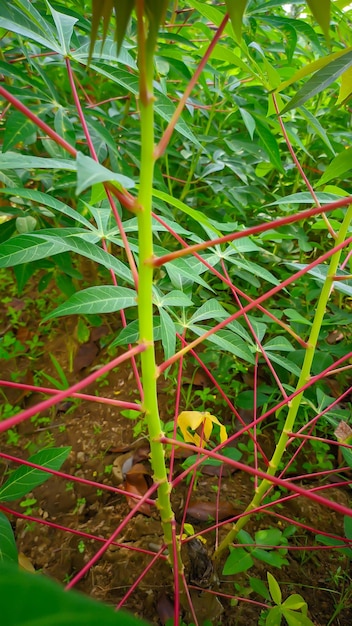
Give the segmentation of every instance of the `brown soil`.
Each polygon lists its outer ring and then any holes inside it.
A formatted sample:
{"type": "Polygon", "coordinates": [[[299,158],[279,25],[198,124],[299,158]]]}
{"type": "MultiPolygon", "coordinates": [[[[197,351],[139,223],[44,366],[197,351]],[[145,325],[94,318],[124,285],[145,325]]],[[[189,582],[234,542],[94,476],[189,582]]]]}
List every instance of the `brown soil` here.
{"type": "MultiPolygon", "coordinates": [[[[41,417],[48,417],[47,422],[42,422],[37,418],[19,426],[17,430],[20,439],[13,445],[5,432],[1,439],[3,452],[25,458],[47,445],[72,446],[72,451],[61,471],[105,484],[112,484],[111,466],[122,453],[111,452],[111,448],[121,450],[133,442],[133,422],[122,416],[119,409],[111,406],[76,400],[72,405],[65,403],[41,417]]],[[[299,592],[308,603],[310,619],[318,626],[330,624],[347,625],[352,623],[352,592],[349,560],[337,551],[316,551],[291,550],[287,554],[289,565],[279,569],[271,569],[259,560],[248,574],[265,581],[267,570],[272,571],[281,586],[284,597],[299,592]]],[[[29,495],[36,500],[31,514],[35,517],[107,539],[130,510],[125,496],[53,477],[29,495]]],[[[152,558],[150,554],[141,554],[132,548],[142,548],[150,552],[162,545],[162,533],[158,515],[155,511],[152,516],[139,514],[134,516],[116,540],[125,547],[113,545],[78,584],[77,588],[94,597],[116,605],[152,558]]],[[[64,584],[73,577],[100,548],[101,543],[66,532],[12,516],[18,548],[30,561],[34,568],[64,584]]],[[[192,598],[197,610],[199,622],[206,618],[226,626],[258,623],[261,608],[243,601],[236,602],[226,599],[225,595],[237,595],[261,602],[262,598],[250,591],[248,575],[223,576],[221,563],[217,572],[218,581],[212,583],[210,590],[192,589],[192,598]]],[[[14,360],[0,361],[1,377],[9,380],[14,372],[20,382],[31,381],[35,372],[43,369],[52,376],[58,377],[48,354],[53,354],[64,369],[70,383],[80,379],[107,357],[103,348],[86,369],[67,374],[71,344],[66,337],[74,335],[76,320],[67,319],[54,324],[48,337],[39,329],[39,338],[45,344],[38,359],[34,360],[30,351],[14,360]]],[[[123,607],[155,624],[161,624],[158,601],[164,593],[172,599],[173,581],[167,561],[158,559],[155,566],[151,569],[128,599],[123,607]]],[[[315,528],[343,536],[343,520],[337,513],[297,497],[276,511],[315,528]]],[[[83,392],[139,402],[131,367],[123,365],[83,392]]],[[[239,472],[222,479],[221,498],[240,512],[250,500],[253,484],[247,474],[239,472]]],[[[3,397],[13,406],[28,407],[43,399],[43,395],[2,388],[3,397]]],[[[198,479],[195,496],[198,500],[215,501],[218,477],[204,475],[198,479]]],[[[173,390],[170,381],[160,380],[160,408],[163,419],[168,420],[172,415],[173,390]]],[[[273,516],[253,517],[245,529],[251,533],[257,529],[272,526],[283,529],[287,524],[273,516]]],[[[328,497],[347,506],[351,505],[350,490],[336,487],[323,492],[328,497]]],[[[298,529],[291,541],[294,547],[315,545],[314,533],[298,529]]],[[[177,521],[181,520],[187,489],[184,485],[174,492],[174,505],[177,521]]],[[[37,323],[38,315],[33,307],[33,319],[27,307],[22,318],[33,337],[38,331],[37,323]]],[[[215,532],[206,533],[206,549],[211,555],[215,539],[215,532]]],[[[8,470],[16,466],[1,461],[0,472],[5,477],[8,470]]],[[[262,445],[272,447],[270,431],[266,430],[262,445]]],[[[206,528],[209,524],[192,519],[196,531],[206,528]]],[[[184,553],[188,578],[190,574],[189,551],[184,553]]],[[[27,512],[19,503],[10,503],[17,512],[27,512]]],[[[220,532],[220,539],[230,527],[225,523],[220,532]]],[[[184,614],[185,623],[192,621],[189,614],[184,614]]],[[[52,386],[41,379],[41,384],[52,386]]]]}

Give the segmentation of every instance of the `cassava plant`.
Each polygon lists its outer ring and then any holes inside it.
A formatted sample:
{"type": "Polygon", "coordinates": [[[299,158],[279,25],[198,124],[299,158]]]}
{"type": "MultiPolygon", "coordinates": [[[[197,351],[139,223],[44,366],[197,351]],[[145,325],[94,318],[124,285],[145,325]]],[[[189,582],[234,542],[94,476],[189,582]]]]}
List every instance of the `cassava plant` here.
{"type": "MultiPolygon", "coordinates": [[[[348,516],[352,510],[284,477],[304,441],[312,437],[316,422],[334,409],[335,399],[322,408],[297,432],[297,420],[305,401],[313,407],[312,389],[337,370],[350,367],[351,352],[336,350],[331,363],[320,349],[329,302],[336,293],[350,296],[352,198],[342,184],[350,166],[350,148],[340,150],[338,137],[329,137],[316,117],[303,105],[342,78],[337,99],[341,106],[350,98],[351,47],[338,44],[336,51],[321,54],[331,33],[329,3],[307,2],[322,31],[318,37],[312,27],[292,15],[274,14],[258,1],[247,7],[245,34],[241,34],[246,1],[170,3],[166,0],[92,0],[92,25],[86,16],[90,8],[74,2],[66,12],[63,6],[18,0],[0,8],[4,47],[2,95],[7,123],[0,163],[7,219],[1,227],[0,267],[14,267],[20,291],[38,269],[56,274],[65,300],[43,318],[46,323],[65,315],[96,316],[121,311],[122,330],[110,343],[110,351],[127,344],[129,349],[67,389],[40,389],[52,397],[1,422],[2,432],[70,396],[91,399],[80,390],[130,359],[142,402],[114,404],[142,414],[147,426],[153,485],[137,496],[132,511],[97,553],[67,585],[71,589],[107,549],[135,512],[153,504],[150,498],[156,492],[164,539],[156,558],[163,559],[166,547],[174,578],[173,624],[179,624],[182,610],[190,605],[191,618],[199,623],[185,575],[181,546],[189,543],[191,559],[202,561],[205,571],[190,580],[202,588],[218,584],[213,571],[226,550],[225,576],[240,573],[253,565],[252,556],[271,566],[285,566],[287,538],[280,530],[252,536],[242,530],[250,520],[286,499],[280,494],[271,501],[273,487],[306,497],[348,516]],[[171,499],[172,490],[190,476],[185,515],[198,471],[206,461],[216,466],[240,469],[254,478],[253,494],[239,515],[231,510],[232,528],[217,545],[211,562],[198,537],[183,535],[185,516],[178,527],[171,499]],[[235,433],[210,411],[181,410],[182,362],[189,354],[197,361],[240,426],[235,433]],[[226,389],[217,383],[213,359],[195,349],[204,345],[216,347],[215,367],[224,378],[224,354],[230,355],[235,378],[254,370],[254,392],[238,382],[237,404],[248,402],[252,417],[247,423],[231,398],[231,381],[226,389]],[[194,15],[200,16],[201,30],[211,39],[208,47],[195,50],[198,62],[192,75],[186,61],[191,52],[181,28],[160,42],[159,30],[165,22],[176,28],[183,13],[185,30],[194,28],[194,15]],[[157,384],[163,375],[172,377],[177,364],[175,418],[167,437],[159,413],[157,384]],[[18,46],[23,45],[41,103],[27,102],[18,85],[28,84],[28,77],[12,63],[19,51],[6,45],[13,32],[18,34],[18,46]],[[322,160],[320,139],[332,161],[315,183],[318,188],[335,179],[343,181],[317,194],[305,171],[312,153],[322,160]],[[74,252],[101,266],[102,284],[81,289],[83,279],[70,259],[74,252]],[[279,66],[284,53],[294,65],[294,52],[301,52],[308,37],[321,56],[289,74],[279,66]],[[265,453],[258,436],[259,429],[272,415],[283,422],[273,453],[265,453]],[[175,76],[188,80],[175,108],[166,94],[168,68],[174,59],[175,76]],[[115,94],[97,103],[94,81],[97,76],[107,79],[125,103],[123,112],[115,110],[115,94]],[[254,465],[239,460],[239,454],[224,448],[243,436],[252,444],[254,465]],[[294,285],[312,275],[318,286],[309,301],[294,293],[294,285]],[[175,447],[195,453],[180,475],[173,477],[175,447]],[[305,145],[286,116],[292,111],[310,132],[305,145]],[[74,103],[62,103],[54,79],[55,71],[62,73],[62,84],[74,103]],[[233,564],[237,538],[250,543],[241,553],[248,566],[233,564]],[[248,134],[251,140],[237,142],[231,136],[234,105],[239,132],[248,134]],[[275,390],[257,381],[260,363],[276,383],[275,390]],[[310,78],[289,101],[284,91],[310,74],[310,78]],[[276,31],[270,55],[262,51],[269,27],[276,31]],[[38,184],[31,185],[36,167],[51,173],[38,184]],[[161,340],[165,360],[157,366],[156,341],[161,340]],[[46,74],[40,63],[41,48],[50,54],[46,74]],[[50,98],[43,94],[37,79],[44,74],[50,98]],[[136,57],[123,42],[130,36],[136,44],[136,57]],[[72,190],[72,171],[77,178],[76,194],[81,196],[80,206],[72,190]],[[218,98],[226,114],[217,122],[218,98]],[[204,91],[210,99],[209,107],[199,104],[204,91]],[[188,121],[191,116],[202,126],[202,134],[188,121]],[[301,359],[296,361],[291,341],[298,345],[301,359]],[[295,439],[300,444],[291,457],[289,445],[295,439]],[[274,312],[266,303],[270,297],[278,300],[274,312]],[[35,41],[28,53],[21,38],[35,41]],[[109,38],[111,23],[115,30],[116,46],[109,38]],[[136,308],[138,315],[126,319],[126,311],[136,308]],[[37,140],[41,148],[32,153],[30,146],[37,140]],[[230,172],[229,178],[217,179],[221,171],[230,172]],[[106,101],[111,105],[110,117],[103,108],[106,101]],[[262,203],[261,194],[268,191],[268,202],[262,203]],[[285,42],[280,41],[280,27],[285,30],[285,42]],[[103,40],[97,40],[102,20],[103,40]],[[63,202],[60,189],[69,190],[63,202]],[[127,139],[117,143],[125,130],[127,139]],[[325,233],[317,243],[316,232],[325,233]],[[317,355],[324,365],[317,369],[317,355]],[[20,142],[21,153],[12,151],[20,142]],[[241,85],[242,96],[233,91],[241,85]],[[298,252],[291,241],[299,241],[298,252]],[[181,116],[187,106],[189,117],[181,116]]],[[[281,589],[272,575],[268,574],[270,593],[276,606],[269,609],[267,624],[299,617],[309,625],[305,601],[296,594],[281,603],[281,589]]],[[[334,15],[349,44],[344,20],[334,15]]],[[[341,300],[328,312],[342,314],[341,300]]],[[[216,532],[221,527],[218,508],[214,516],[216,532]]],[[[337,441],[349,450],[348,436],[337,441]]]]}

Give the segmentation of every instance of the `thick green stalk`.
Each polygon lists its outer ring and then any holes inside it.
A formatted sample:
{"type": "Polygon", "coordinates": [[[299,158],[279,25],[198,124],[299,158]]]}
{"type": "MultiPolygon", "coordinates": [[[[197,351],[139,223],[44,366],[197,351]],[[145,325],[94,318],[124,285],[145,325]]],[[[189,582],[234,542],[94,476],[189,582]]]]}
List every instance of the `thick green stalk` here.
{"type": "MultiPolygon", "coordinates": [[[[164,445],[159,441],[163,434],[159,413],[157,397],[157,371],[153,338],[153,315],[152,292],[153,270],[152,196],[154,165],[154,107],[153,84],[153,52],[148,51],[142,34],[139,40],[140,92],[141,157],[140,183],[138,199],[139,265],[138,309],[140,341],[148,346],[141,356],[142,378],[144,397],[143,406],[147,422],[151,451],[151,462],[155,482],[159,483],[157,504],[159,508],[164,532],[165,542],[169,547],[169,553],[172,561],[172,525],[174,517],[170,501],[170,490],[165,462],[164,445]]],[[[181,563],[178,558],[179,568],[181,563]]]]}
{"type": "MultiPolygon", "coordinates": [[[[321,327],[324,317],[326,308],[330,295],[333,281],[337,271],[340,260],[342,250],[338,250],[331,258],[329,267],[325,281],[321,291],[316,310],[301,371],[300,377],[297,384],[297,389],[299,389],[308,382],[310,375],[313,360],[321,327]]],[[[292,433],[296,417],[303,396],[303,392],[295,397],[290,404],[288,412],[283,429],[266,473],[268,477],[275,475],[284,453],[289,437],[288,433],[292,433]]],[[[265,478],[258,486],[252,500],[245,511],[247,514],[240,518],[221,543],[218,548],[214,556],[218,558],[223,551],[234,541],[239,531],[242,529],[249,519],[253,510],[260,506],[263,497],[271,484],[270,479],[265,478]]],[[[345,240],[349,226],[352,220],[352,205],[350,205],[340,228],[337,238],[335,242],[335,246],[340,244],[345,240]]]]}

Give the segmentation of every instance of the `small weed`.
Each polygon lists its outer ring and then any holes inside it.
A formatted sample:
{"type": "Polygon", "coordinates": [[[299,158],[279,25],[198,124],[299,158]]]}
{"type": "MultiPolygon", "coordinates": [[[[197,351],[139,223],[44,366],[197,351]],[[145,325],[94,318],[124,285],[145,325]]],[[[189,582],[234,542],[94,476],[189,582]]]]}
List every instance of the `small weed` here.
{"type": "Polygon", "coordinates": [[[86,503],[86,499],[83,497],[79,498],[77,498],[76,505],[74,510],[73,513],[77,513],[82,509],[83,509],[86,503]]]}
{"type": "Polygon", "coordinates": [[[34,506],[38,503],[37,502],[36,498],[31,498],[29,497],[20,502],[20,506],[24,509],[24,514],[27,515],[32,515],[32,514],[36,507],[34,506]]]}
{"type": "Polygon", "coordinates": [[[6,441],[7,445],[12,445],[17,446],[19,445],[20,437],[16,429],[11,429],[7,430],[7,439],[6,441]]]}

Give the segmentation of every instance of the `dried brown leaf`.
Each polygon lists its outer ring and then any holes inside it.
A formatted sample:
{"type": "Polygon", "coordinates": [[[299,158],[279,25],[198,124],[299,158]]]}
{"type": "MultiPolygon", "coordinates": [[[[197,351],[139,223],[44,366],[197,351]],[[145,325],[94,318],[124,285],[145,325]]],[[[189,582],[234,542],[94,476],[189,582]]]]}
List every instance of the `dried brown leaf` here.
{"type": "Polygon", "coordinates": [[[219,503],[215,502],[196,500],[191,500],[187,510],[186,519],[195,523],[211,521],[217,519],[220,521],[236,516],[237,512],[230,502],[220,500],[219,503]]]}
{"type": "Polygon", "coordinates": [[[76,373],[84,369],[92,364],[99,351],[99,349],[96,343],[92,341],[90,341],[79,346],[75,356],[73,366],[76,373]]]}

